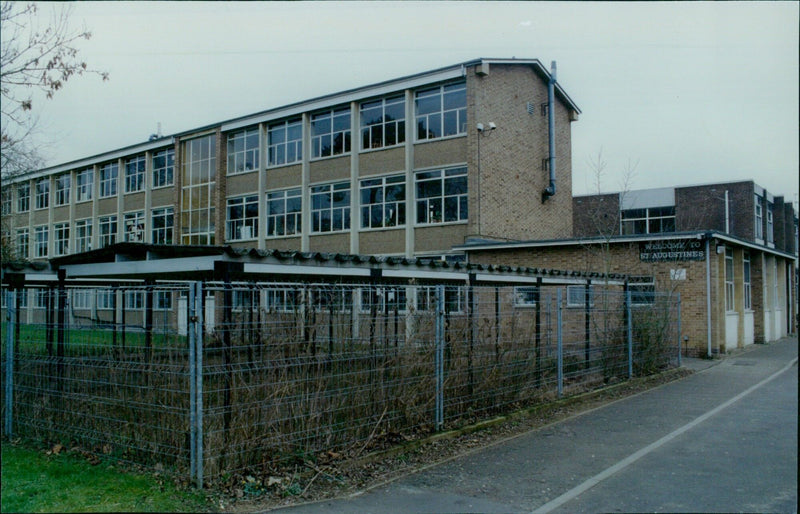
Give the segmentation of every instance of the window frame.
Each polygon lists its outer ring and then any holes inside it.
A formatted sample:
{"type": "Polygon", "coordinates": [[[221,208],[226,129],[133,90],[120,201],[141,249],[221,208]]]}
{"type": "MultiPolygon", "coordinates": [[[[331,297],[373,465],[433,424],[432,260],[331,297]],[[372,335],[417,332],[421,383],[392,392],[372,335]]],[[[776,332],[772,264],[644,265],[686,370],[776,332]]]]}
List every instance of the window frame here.
{"type": "Polygon", "coordinates": [[[417,171],[414,175],[415,212],[414,214],[415,226],[425,226],[467,223],[469,219],[469,209],[468,168],[464,166],[417,171]],[[446,220],[447,198],[457,198],[456,204],[458,209],[457,220],[446,220]],[[456,179],[463,180],[465,188],[463,192],[452,194],[447,194],[448,181],[456,179]],[[423,183],[433,183],[439,181],[439,195],[424,196],[421,188],[423,183]],[[432,214],[436,212],[434,208],[437,200],[441,205],[438,219],[432,214]],[[423,211],[425,215],[425,220],[420,222],[420,216],[423,211]]]}
{"type": "Polygon", "coordinates": [[[289,237],[298,235],[302,233],[302,188],[291,188],[282,190],[266,191],[266,220],[267,224],[266,237],[268,238],[289,237]],[[287,232],[288,222],[289,218],[294,220],[294,232],[287,232]],[[276,206],[279,202],[281,206],[280,212],[272,213],[273,202],[276,206]],[[278,220],[282,220],[282,225],[283,229],[282,233],[277,233],[278,220]],[[297,205],[297,209],[289,211],[290,202],[297,205]],[[273,195],[280,195],[272,198],[273,195]]]}
{"type": "Polygon", "coordinates": [[[631,294],[631,307],[650,306],[655,302],[655,281],[650,278],[650,281],[646,281],[631,283],[628,286],[628,290],[631,294]]]}
{"type": "Polygon", "coordinates": [[[118,222],[117,215],[108,215],[110,216],[98,217],[98,249],[107,247],[115,244],[118,230],[117,223],[118,222]],[[108,232],[105,232],[104,229],[108,229],[108,232]]]}
{"type": "Polygon", "coordinates": [[[55,177],[55,186],[54,205],[56,206],[69,205],[71,198],[71,173],[63,173],[55,177]]]}
{"type": "Polygon", "coordinates": [[[76,174],[76,203],[77,203],[93,200],[94,180],[94,168],[88,168],[81,171],[76,174]]]}
{"type": "Polygon", "coordinates": [[[406,109],[406,103],[405,92],[395,95],[364,101],[359,104],[360,145],[361,151],[368,151],[399,146],[405,143],[406,109]],[[389,120],[386,119],[387,111],[399,105],[401,109],[402,117],[389,120]],[[380,109],[380,116],[367,122],[367,111],[376,111],[380,109]],[[392,125],[394,129],[395,142],[387,144],[389,129],[392,125]],[[376,135],[379,136],[379,144],[375,144],[376,135]]]}
{"type": "Polygon", "coordinates": [[[351,229],[351,190],[349,180],[315,185],[310,187],[311,206],[310,210],[311,220],[311,233],[315,234],[345,232],[351,229]],[[324,229],[324,213],[328,213],[329,229],[324,229]],[[337,215],[341,222],[338,226],[334,226],[337,215]],[[345,195],[344,199],[335,200],[337,195],[345,195]],[[319,202],[325,202],[328,204],[318,206],[319,202]],[[326,195],[328,199],[324,200],[326,195]]]}
{"type": "Polygon", "coordinates": [[[466,80],[442,84],[414,91],[415,138],[415,142],[423,142],[463,136],[467,135],[467,115],[466,80]],[[460,93],[463,89],[464,104],[447,108],[446,103],[446,96],[455,93],[460,93]],[[421,113],[420,109],[421,105],[433,97],[438,97],[438,107],[421,113]],[[445,133],[446,119],[455,112],[456,131],[451,133],[445,133]],[[438,134],[430,129],[433,124],[437,125],[438,134]],[[424,118],[424,126],[420,120],[424,118]],[[424,130],[425,136],[421,137],[424,130]]]}
{"type": "Polygon", "coordinates": [[[665,205],[666,206],[648,207],[620,210],[620,235],[626,235],[665,233],[670,233],[675,232],[676,221],[675,206],[665,205]],[[669,209],[667,214],[657,213],[652,211],[669,209]],[[652,230],[654,222],[659,224],[659,230],[652,230]],[[638,229],[637,224],[641,224],[644,228],[644,232],[638,229]],[[634,216],[642,211],[644,215],[634,216]],[[625,228],[628,226],[632,227],[632,231],[625,228]],[[665,223],[668,223],[666,231],[664,229],[665,223]]]}
{"type": "Polygon", "coordinates": [[[153,298],[153,311],[168,311],[172,310],[173,300],[173,292],[168,290],[158,290],[154,291],[153,298]]]}
{"type": "Polygon", "coordinates": [[[30,255],[30,229],[26,227],[16,229],[16,248],[18,257],[25,260],[29,259],[30,255]]]}
{"type": "Polygon", "coordinates": [[[145,187],[146,161],[146,154],[140,154],[126,159],[125,164],[125,194],[144,191],[145,187]]]}
{"type": "Polygon", "coordinates": [[[246,195],[228,198],[226,204],[226,240],[231,241],[243,241],[258,239],[259,222],[259,214],[258,207],[259,201],[258,194],[246,195]],[[232,210],[241,209],[241,217],[232,218],[232,210]],[[245,232],[244,228],[249,228],[250,232],[249,237],[244,237],[242,233],[245,232]],[[251,211],[254,207],[255,212],[251,211]]]}
{"type": "MultiPolygon", "coordinates": [[[[586,285],[568,285],[566,288],[566,304],[568,308],[585,308],[585,297],[586,285]]],[[[594,288],[591,284],[588,289],[589,299],[589,308],[594,307],[594,288]]]]}
{"type": "Polygon", "coordinates": [[[329,158],[349,154],[352,149],[351,137],[352,123],[352,114],[351,109],[348,105],[336,107],[313,113],[310,118],[310,129],[311,159],[315,160],[329,158]],[[346,118],[346,129],[342,120],[346,118]],[[337,144],[337,137],[341,137],[340,142],[337,144]],[[323,144],[327,138],[328,146],[323,144]]]}
{"type": "Polygon", "coordinates": [[[61,256],[69,254],[70,232],[70,222],[64,222],[62,223],[57,223],[53,225],[54,239],[54,256],[61,256]]]}
{"type": "Polygon", "coordinates": [[[359,181],[360,207],[360,230],[391,229],[405,227],[407,222],[406,209],[407,196],[406,177],[403,173],[378,177],[372,177],[364,178],[359,181]],[[387,191],[397,187],[402,188],[402,199],[387,201],[387,191]],[[365,201],[365,194],[380,190],[380,200],[365,201]],[[377,206],[380,210],[380,225],[372,224],[374,210],[377,206]],[[391,205],[395,205],[395,210],[389,214],[389,218],[394,218],[394,224],[387,224],[387,211],[391,205]]]}
{"type": "Polygon", "coordinates": [[[49,225],[41,225],[34,227],[34,258],[47,258],[49,251],[49,225]]]}
{"type": "Polygon", "coordinates": [[[49,177],[35,181],[35,209],[40,210],[49,208],[50,190],[50,180],[49,177]]]}
{"type": "Polygon", "coordinates": [[[2,188],[2,193],[0,193],[0,214],[5,215],[10,215],[12,212],[12,207],[13,203],[12,198],[12,189],[9,187],[2,188]]]}
{"type": "Polygon", "coordinates": [[[174,238],[174,207],[168,206],[163,207],[152,209],[151,220],[151,244],[173,244],[174,238]]]}
{"type": "Polygon", "coordinates": [[[124,213],[123,218],[123,242],[145,242],[146,234],[145,219],[145,215],[144,211],[136,211],[132,212],[124,213]]]}
{"type": "Polygon", "coordinates": [[[75,221],[75,241],[76,243],[75,248],[77,254],[92,250],[92,241],[93,221],[91,217],[75,221]]]}
{"type": "Polygon", "coordinates": [[[258,171],[260,168],[260,131],[257,125],[255,126],[227,134],[227,157],[226,161],[227,175],[235,175],[258,171]],[[242,148],[237,151],[236,147],[240,140],[242,148]],[[250,157],[251,168],[247,169],[248,157],[250,157]],[[242,169],[237,169],[241,158],[242,169]],[[255,142],[252,146],[253,140],[255,136],[255,142]]]}
{"type": "Polygon", "coordinates": [[[25,183],[17,186],[17,213],[22,213],[30,211],[30,205],[31,201],[30,196],[30,183],[25,183]]]}
{"type": "Polygon", "coordinates": [[[744,310],[748,311],[752,310],[752,279],[751,274],[752,272],[750,255],[749,252],[743,252],[743,302],[744,310]]]}
{"type": "Polygon", "coordinates": [[[100,167],[99,174],[99,193],[98,198],[110,198],[117,195],[118,191],[119,166],[117,162],[109,162],[100,167]]]}
{"type": "Polygon", "coordinates": [[[763,199],[759,195],[755,195],[755,204],[754,208],[755,212],[754,229],[754,238],[757,240],[763,240],[764,236],[763,225],[763,199]]]}
{"type": "Polygon", "coordinates": [[[725,309],[728,313],[736,311],[735,300],[735,275],[734,256],[731,248],[725,247],[724,267],[725,297],[725,309]]]}
{"type": "Polygon", "coordinates": [[[535,296],[539,290],[538,286],[515,286],[513,291],[514,295],[514,306],[518,308],[534,308],[536,305],[535,296]]]}
{"type": "Polygon", "coordinates": [[[152,175],[153,182],[150,189],[155,189],[172,186],[174,185],[175,152],[175,148],[169,148],[153,153],[151,157],[152,175]],[[163,165],[156,161],[163,158],[163,165]]]}
{"type": "Polygon", "coordinates": [[[267,132],[267,167],[275,167],[289,165],[301,162],[303,157],[302,155],[303,141],[303,125],[302,118],[292,118],[268,125],[267,132]],[[290,147],[295,157],[291,160],[288,159],[290,147]],[[278,141],[273,140],[282,133],[283,141],[278,141]],[[289,140],[290,135],[300,135],[289,140]],[[283,159],[280,158],[282,153],[283,159]]]}

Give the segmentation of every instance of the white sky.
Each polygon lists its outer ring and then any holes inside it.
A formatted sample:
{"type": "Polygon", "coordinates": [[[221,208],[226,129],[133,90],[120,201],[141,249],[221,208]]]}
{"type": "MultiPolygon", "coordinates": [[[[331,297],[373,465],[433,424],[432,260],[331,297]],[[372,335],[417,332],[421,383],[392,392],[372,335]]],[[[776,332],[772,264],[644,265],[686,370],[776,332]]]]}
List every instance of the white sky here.
{"type": "MultiPolygon", "coordinates": [[[[93,39],[80,45],[81,55],[92,67],[110,72],[108,83],[94,77],[75,77],[51,100],[37,101],[42,139],[48,141],[49,166],[145,141],[160,121],[165,135],[314,97],[482,57],[538,58],[548,69],[552,60],[558,61],[558,80],[582,111],[580,120],[572,125],[573,193],[597,192],[596,178],[590,163],[601,150],[608,167],[600,182],[603,191],[750,179],[788,200],[798,200],[798,46],[800,20],[798,2],[642,3],[437,2],[205,3],[88,2],[73,5],[72,23],[92,30],[93,39]],[[625,169],[635,164],[633,179],[624,187],[625,169]]],[[[50,15],[51,5],[40,3],[42,15],[50,15]]]]}

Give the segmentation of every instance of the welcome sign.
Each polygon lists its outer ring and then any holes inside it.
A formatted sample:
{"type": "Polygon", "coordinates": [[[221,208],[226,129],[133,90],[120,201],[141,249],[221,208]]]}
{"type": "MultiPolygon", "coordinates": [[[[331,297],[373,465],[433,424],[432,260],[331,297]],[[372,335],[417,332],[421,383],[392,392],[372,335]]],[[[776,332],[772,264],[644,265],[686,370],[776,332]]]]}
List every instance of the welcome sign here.
{"type": "Polygon", "coordinates": [[[667,240],[644,242],[639,244],[640,261],[647,262],[686,261],[700,261],[705,259],[705,249],[703,241],[694,239],[689,239],[685,240],[667,240]]]}

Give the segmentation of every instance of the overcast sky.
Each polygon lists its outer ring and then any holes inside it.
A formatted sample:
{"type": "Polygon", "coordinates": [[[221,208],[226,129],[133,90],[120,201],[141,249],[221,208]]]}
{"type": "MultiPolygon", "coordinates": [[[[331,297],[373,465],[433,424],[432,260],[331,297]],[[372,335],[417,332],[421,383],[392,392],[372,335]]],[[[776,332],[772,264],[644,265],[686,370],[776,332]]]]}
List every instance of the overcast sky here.
{"type": "MultiPolygon", "coordinates": [[[[92,40],[80,44],[81,55],[91,66],[111,73],[108,83],[91,76],[75,78],[51,100],[37,101],[43,138],[53,142],[46,152],[50,166],[147,140],[160,122],[165,135],[314,97],[482,57],[537,58],[547,66],[558,61],[558,80],[583,112],[572,128],[573,192],[579,194],[598,191],[592,163],[601,151],[607,168],[600,185],[603,191],[620,190],[626,169],[636,167],[628,188],[634,189],[750,179],[788,200],[798,200],[798,2],[651,3],[405,2],[194,3],[90,2],[73,5],[72,23],[92,30],[92,40]]],[[[42,4],[41,14],[49,16],[53,5],[42,4]]]]}

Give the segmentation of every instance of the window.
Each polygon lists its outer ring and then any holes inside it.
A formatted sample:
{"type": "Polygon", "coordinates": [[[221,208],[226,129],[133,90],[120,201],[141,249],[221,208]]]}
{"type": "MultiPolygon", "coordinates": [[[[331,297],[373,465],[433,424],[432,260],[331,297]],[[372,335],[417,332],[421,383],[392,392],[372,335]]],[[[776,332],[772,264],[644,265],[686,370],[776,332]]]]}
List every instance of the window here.
{"type": "Polygon", "coordinates": [[[232,303],[231,307],[236,311],[251,310],[258,307],[259,301],[259,294],[258,290],[250,289],[234,289],[232,292],[232,303]]]}
{"type": "Polygon", "coordinates": [[[405,224],[405,176],[399,175],[390,177],[362,180],[360,185],[361,199],[361,228],[381,228],[401,226],[405,224]]]}
{"type": "Polygon", "coordinates": [[[361,304],[360,308],[362,312],[370,312],[373,308],[378,313],[392,313],[396,312],[403,313],[407,311],[407,295],[406,288],[401,286],[391,286],[387,287],[376,287],[361,289],[361,304]]]}
{"type": "Polygon", "coordinates": [[[90,168],[78,173],[76,177],[76,183],[77,195],[76,202],[87,201],[93,199],[93,186],[94,170],[90,168]]]}
{"type": "Polygon", "coordinates": [[[227,200],[227,216],[226,239],[231,240],[244,240],[256,238],[258,235],[258,195],[234,198],[227,200]]]}
{"type": "Polygon", "coordinates": [[[71,177],[69,173],[56,176],[55,183],[55,205],[66,205],[70,203],[71,183],[71,177]]]}
{"type": "Polygon", "coordinates": [[[311,200],[312,232],[331,232],[347,230],[350,228],[350,182],[337,183],[311,187],[311,200]]]}
{"type": "Polygon", "coordinates": [[[153,188],[169,186],[173,184],[174,166],[174,160],[175,154],[174,149],[171,148],[154,153],[152,157],[153,188]]]}
{"type": "Polygon", "coordinates": [[[128,193],[136,192],[144,190],[145,183],[145,170],[146,162],[144,154],[128,159],[125,164],[125,192],[128,193]]]}
{"type": "Polygon", "coordinates": [[[18,258],[23,259],[29,259],[29,228],[22,228],[16,230],[16,253],[18,258]]]}
{"type": "Polygon", "coordinates": [[[665,206],[663,207],[657,207],[637,209],[629,209],[621,211],[621,233],[625,235],[654,233],[675,232],[675,211],[674,206],[665,206]]]}
{"type": "Polygon", "coordinates": [[[773,204],[768,202],[767,205],[767,219],[766,242],[769,243],[774,243],[774,236],[773,213],[774,209],[773,208],[773,204]]]}
{"type": "Polygon", "coordinates": [[[534,286],[520,286],[514,288],[515,302],[515,307],[535,307],[536,303],[538,288],[534,286]]]}
{"type": "Polygon", "coordinates": [[[47,257],[48,253],[48,246],[49,230],[48,226],[40,226],[34,228],[34,257],[47,257]]]}
{"type": "Polygon", "coordinates": [[[21,213],[29,211],[30,207],[30,184],[24,184],[17,187],[17,212],[21,213]]]}
{"type": "Polygon", "coordinates": [[[154,291],[154,309],[163,311],[172,309],[172,291],[154,291]]]}
{"type": "Polygon", "coordinates": [[[117,194],[118,164],[116,163],[109,163],[100,168],[99,195],[100,198],[113,196],[117,194]]]}
{"type": "MultiPolygon", "coordinates": [[[[585,307],[586,303],[586,286],[577,285],[575,286],[567,286],[567,307],[585,307]]],[[[589,298],[589,305],[590,307],[594,305],[594,299],[593,288],[589,286],[588,294],[589,298]]]]}
{"type": "Polygon", "coordinates": [[[301,220],[302,197],[300,188],[288,190],[271,192],[267,193],[267,237],[273,237],[298,234],[302,231],[301,220]]]}
{"type": "Polygon", "coordinates": [[[124,214],[124,242],[144,242],[145,230],[145,223],[144,214],[143,210],[138,212],[124,214]]]}
{"type": "Polygon", "coordinates": [[[467,194],[467,167],[453,168],[452,169],[418,172],[415,178],[416,182],[417,212],[417,224],[427,224],[463,221],[467,220],[468,213],[467,194]]]}
{"type": "Polygon", "coordinates": [[[152,210],[152,216],[151,220],[152,224],[152,244],[172,244],[173,240],[173,229],[174,211],[173,207],[166,207],[152,210]]]}
{"type": "Polygon", "coordinates": [[[362,103],[360,107],[360,120],[362,144],[362,149],[369,149],[386,147],[396,145],[405,142],[405,99],[403,94],[396,96],[362,103]]]}
{"type": "Polygon", "coordinates": [[[350,152],[351,124],[350,107],[345,107],[313,115],[311,121],[311,135],[312,157],[317,158],[343,154],[350,152]]]}
{"type": "Polygon", "coordinates": [[[144,291],[125,291],[125,310],[142,310],[144,307],[144,291]]]}
{"type": "Polygon", "coordinates": [[[75,225],[76,246],[75,248],[76,252],[80,253],[92,250],[92,219],[76,220],[75,225]]]}
{"type": "Polygon", "coordinates": [[[418,140],[426,140],[462,134],[466,134],[466,82],[460,82],[417,91],[415,95],[415,103],[418,140]]]}
{"type": "Polygon", "coordinates": [[[734,266],[733,253],[731,249],[726,248],[725,253],[725,301],[726,311],[735,311],[734,296],[734,266]]]}
{"type": "Polygon", "coordinates": [[[6,215],[11,214],[12,208],[11,188],[6,188],[2,190],[2,197],[1,202],[2,208],[0,211],[2,215],[6,215]]]}
{"type": "Polygon", "coordinates": [[[743,256],[743,292],[744,310],[752,310],[751,296],[752,294],[751,281],[751,267],[750,254],[746,251],[743,256]]]}
{"type": "MultiPolygon", "coordinates": [[[[452,312],[454,313],[465,312],[467,307],[467,296],[465,288],[457,286],[445,286],[444,291],[445,296],[444,301],[446,312],[452,312]]],[[[420,287],[417,292],[417,309],[422,311],[435,309],[436,301],[437,287],[420,287]]]]}
{"type": "Polygon", "coordinates": [[[50,183],[49,178],[45,178],[47,179],[42,179],[36,182],[36,190],[35,203],[36,209],[44,209],[49,207],[49,203],[50,183]]]}
{"type": "Polygon", "coordinates": [[[96,302],[98,310],[111,310],[115,308],[116,293],[114,290],[106,289],[100,289],[96,291],[96,302]]]}
{"type": "Polygon", "coordinates": [[[268,165],[273,166],[288,164],[300,161],[302,158],[302,119],[294,119],[270,125],[268,132],[268,165]]]}
{"type": "Polygon", "coordinates": [[[628,289],[631,294],[631,305],[634,306],[650,305],[654,303],[655,295],[655,287],[654,282],[638,282],[629,284],[628,289]]]}
{"type": "Polygon", "coordinates": [[[215,203],[214,199],[216,179],[216,139],[214,135],[210,135],[189,140],[183,142],[182,175],[181,218],[181,244],[200,245],[213,245],[215,238],[215,203]]]}
{"type": "Polygon", "coordinates": [[[227,152],[228,165],[227,163],[227,174],[235,174],[255,170],[259,168],[259,132],[258,128],[253,128],[230,134],[228,137],[227,152]]]}
{"type": "Polygon", "coordinates": [[[116,242],[117,224],[117,216],[108,216],[99,218],[99,248],[106,247],[112,245],[116,242]]]}
{"type": "Polygon", "coordinates": [[[34,297],[34,308],[39,309],[47,309],[50,297],[50,290],[46,289],[36,289],[34,297]]]}
{"type": "Polygon", "coordinates": [[[72,303],[72,308],[78,310],[91,310],[92,290],[84,289],[75,289],[71,291],[72,303]]]}
{"type": "Polygon", "coordinates": [[[70,230],[69,223],[54,224],[55,252],[55,256],[61,256],[69,253],[70,230]]]}
{"type": "Polygon", "coordinates": [[[280,312],[293,312],[300,304],[300,290],[293,288],[288,288],[286,289],[269,289],[265,291],[266,295],[266,308],[271,311],[280,312]]]}
{"type": "Polygon", "coordinates": [[[762,198],[756,195],[755,200],[755,222],[754,231],[755,239],[763,240],[763,202],[762,198]]]}

